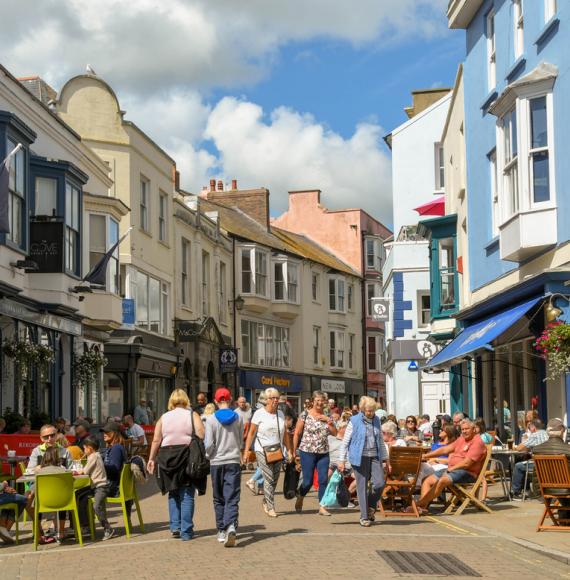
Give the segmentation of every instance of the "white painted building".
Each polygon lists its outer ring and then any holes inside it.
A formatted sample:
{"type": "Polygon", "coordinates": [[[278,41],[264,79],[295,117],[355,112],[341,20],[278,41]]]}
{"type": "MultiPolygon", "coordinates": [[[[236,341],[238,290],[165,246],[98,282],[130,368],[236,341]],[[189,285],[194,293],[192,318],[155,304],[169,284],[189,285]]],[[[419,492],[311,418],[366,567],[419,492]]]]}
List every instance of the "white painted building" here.
{"type": "Polygon", "coordinates": [[[414,105],[406,110],[410,118],[385,138],[392,151],[394,239],[386,244],[386,259],[383,272],[384,294],[391,299],[390,321],[386,324],[387,354],[386,383],[388,411],[400,418],[408,414],[427,413],[432,417],[440,413],[449,413],[449,383],[447,374],[430,375],[419,370],[427,358],[433,355],[436,347],[428,339],[431,331],[429,253],[429,241],[417,234],[417,224],[420,218],[414,208],[435,200],[444,193],[443,150],[439,145],[451,98],[450,92],[439,89],[434,91],[417,91],[413,93],[414,105]]]}

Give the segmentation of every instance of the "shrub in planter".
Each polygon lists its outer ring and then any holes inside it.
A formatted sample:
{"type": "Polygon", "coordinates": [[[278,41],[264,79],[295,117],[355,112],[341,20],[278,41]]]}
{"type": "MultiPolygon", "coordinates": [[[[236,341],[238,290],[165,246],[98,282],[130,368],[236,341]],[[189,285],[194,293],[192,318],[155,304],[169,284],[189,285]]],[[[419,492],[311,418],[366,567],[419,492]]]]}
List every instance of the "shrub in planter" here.
{"type": "Polygon", "coordinates": [[[8,407],[5,410],[3,417],[6,423],[5,433],[9,434],[16,433],[20,428],[23,424],[25,419],[24,416],[8,407]]]}

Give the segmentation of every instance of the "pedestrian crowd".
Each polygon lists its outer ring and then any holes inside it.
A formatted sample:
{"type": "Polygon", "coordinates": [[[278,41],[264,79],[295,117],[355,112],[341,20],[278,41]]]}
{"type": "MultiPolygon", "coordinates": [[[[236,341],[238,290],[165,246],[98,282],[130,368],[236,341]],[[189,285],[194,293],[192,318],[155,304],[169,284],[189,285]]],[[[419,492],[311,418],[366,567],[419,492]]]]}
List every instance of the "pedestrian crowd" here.
{"type": "MultiPolygon", "coordinates": [[[[386,484],[390,484],[392,447],[422,447],[422,459],[416,482],[417,508],[420,514],[427,514],[432,503],[442,497],[452,485],[474,483],[482,471],[490,448],[495,442],[495,434],[488,432],[483,418],[472,420],[461,413],[438,415],[432,423],[429,415],[410,415],[400,420],[380,409],[374,399],[363,395],[357,406],[341,408],[322,391],[315,391],[299,415],[277,388],[268,388],[262,392],[253,409],[243,396],[234,403],[228,388],[218,388],[211,403],[202,392],[193,408],[185,391],[177,388],[171,393],[167,411],[156,421],[146,469],[156,477],[161,493],[168,496],[169,527],[173,538],[188,541],[194,537],[194,513],[196,496],[205,494],[208,480],[211,486],[218,541],[228,548],[237,543],[242,474],[247,467],[257,467],[244,486],[255,495],[262,495],[261,508],[268,518],[277,518],[276,493],[283,472],[283,497],[294,500],[294,510],[302,513],[306,496],[315,486],[319,503],[318,516],[331,517],[329,491],[334,482],[347,498],[342,507],[358,508],[360,525],[367,528],[373,524],[386,484]]],[[[89,475],[92,486],[76,491],[82,532],[87,534],[87,510],[89,498],[93,498],[94,511],[104,530],[104,541],[116,534],[106,515],[106,499],[117,495],[121,471],[128,458],[125,440],[140,446],[147,444],[145,431],[137,421],[141,414],[140,409],[129,415],[110,419],[102,429],[104,446],[91,434],[91,422],[82,417],[73,424],[74,442],[68,446],[69,424],[62,418],[40,430],[41,443],[32,451],[26,472],[47,473],[68,469],[76,456],[84,459],[80,472],[89,475]]],[[[516,451],[545,454],[564,453],[570,459],[570,447],[564,441],[566,428],[560,419],[552,419],[545,428],[534,412],[530,411],[516,451]]],[[[34,486],[23,496],[4,482],[0,491],[0,504],[15,503],[33,516],[34,486]]],[[[41,531],[41,543],[60,542],[65,536],[65,511],[49,530],[41,531]]],[[[522,491],[528,458],[515,465],[511,482],[515,499],[522,491]]],[[[4,511],[0,520],[0,537],[6,542],[13,542],[10,530],[14,517],[4,511]]],[[[402,506],[403,511],[414,510],[412,506],[402,506]]]]}

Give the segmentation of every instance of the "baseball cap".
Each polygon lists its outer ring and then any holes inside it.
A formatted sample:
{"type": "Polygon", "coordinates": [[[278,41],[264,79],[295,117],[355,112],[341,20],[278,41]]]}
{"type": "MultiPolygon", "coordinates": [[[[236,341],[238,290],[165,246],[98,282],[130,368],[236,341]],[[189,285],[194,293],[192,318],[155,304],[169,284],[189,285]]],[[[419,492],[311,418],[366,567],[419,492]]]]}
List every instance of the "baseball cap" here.
{"type": "Polygon", "coordinates": [[[217,389],[215,393],[214,400],[217,402],[221,402],[223,401],[228,402],[232,399],[230,391],[227,388],[223,387],[218,389],[217,389]]]}
{"type": "Polygon", "coordinates": [[[562,420],[558,418],[554,418],[554,419],[549,420],[547,424],[547,429],[551,430],[552,431],[561,431],[565,429],[566,428],[562,420]]]}
{"type": "Polygon", "coordinates": [[[117,433],[121,433],[121,427],[118,423],[114,422],[107,422],[100,430],[100,432],[104,432],[109,433],[113,432],[117,433]]]}
{"type": "Polygon", "coordinates": [[[83,419],[77,419],[74,423],[73,425],[76,427],[81,426],[85,428],[86,430],[90,430],[91,426],[91,424],[87,421],[83,419]]]}

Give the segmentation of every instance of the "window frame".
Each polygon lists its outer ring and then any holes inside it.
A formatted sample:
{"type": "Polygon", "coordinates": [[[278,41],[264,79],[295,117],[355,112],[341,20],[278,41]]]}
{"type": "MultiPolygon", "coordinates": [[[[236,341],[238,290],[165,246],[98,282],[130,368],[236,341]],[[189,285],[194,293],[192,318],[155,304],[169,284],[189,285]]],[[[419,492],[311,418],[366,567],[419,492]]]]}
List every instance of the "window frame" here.
{"type": "Polygon", "coordinates": [[[379,336],[370,334],[366,336],[367,342],[367,370],[374,372],[379,372],[380,368],[379,360],[378,341],[379,336]],[[375,349],[371,350],[371,342],[374,346],[375,349]],[[370,363],[374,360],[373,364],[370,363]]]}
{"type": "Polygon", "coordinates": [[[81,241],[82,219],[82,189],[75,182],[65,179],[64,237],[64,269],[66,273],[76,276],[81,275],[81,241]]]}
{"type": "MultiPolygon", "coordinates": [[[[89,232],[88,248],[89,256],[89,269],[92,269],[103,257],[119,239],[119,222],[110,215],[104,213],[88,212],[89,232]],[[91,236],[93,231],[92,224],[93,226],[92,218],[101,218],[104,222],[104,249],[102,245],[99,251],[93,251],[92,246],[91,236]],[[112,226],[114,226],[116,233],[116,240],[112,233],[112,226]]],[[[120,295],[120,263],[119,248],[117,247],[109,259],[109,266],[106,271],[106,276],[105,291],[111,294],[120,295]]]]}
{"type": "Polygon", "coordinates": [[[211,311],[210,289],[211,285],[211,254],[204,249],[202,249],[201,258],[201,312],[202,316],[211,316],[211,311]]]}
{"type": "Polygon", "coordinates": [[[495,21],[496,15],[494,10],[490,10],[486,17],[485,21],[486,25],[485,31],[487,47],[487,83],[489,92],[495,89],[497,84],[496,48],[496,38],[495,21]]]}
{"type": "Polygon", "coordinates": [[[150,180],[141,174],[140,179],[139,206],[139,228],[146,233],[150,234],[150,180]]]}
{"type": "Polygon", "coordinates": [[[364,241],[365,251],[365,260],[366,270],[369,271],[382,272],[383,252],[383,240],[375,237],[366,237],[364,241]],[[372,252],[369,252],[371,248],[372,252]]]}
{"type": "Polygon", "coordinates": [[[134,267],[130,267],[128,275],[128,292],[129,298],[135,299],[135,327],[139,329],[159,335],[168,335],[170,330],[169,319],[169,299],[170,291],[168,283],[145,272],[134,267]],[[151,329],[151,282],[158,285],[158,300],[159,320],[157,321],[158,330],[151,329]],[[139,282],[138,277],[144,277],[146,281],[143,290],[146,301],[146,325],[140,324],[137,319],[140,305],[138,304],[139,282]]]}
{"type": "Polygon", "coordinates": [[[442,194],[445,190],[445,152],[444,147],[442,142],[435,142],[434,145],[434,156],[435,178],[434,187],[435,185],[435,191],[442,194]]]}
{"type": "Polygon", "coordinates": [[[218,317],[219,321],[223,324],[227,322],[227,266],[224,261],[220,260],[219,265],[218,295],[218,317]]]}
{"type": "Polygon", "coordinates": [[[319,299],[320,283],[320,273],[312,271],[311,274],[311,284],[312,300],[316,303],[320,303],[319,299]]]}
{"type": "Polygon", "coordinates": [[[319,326],[313,326],[313,362],[314,366],[318,367],[322,367],[322,356],[321,352],[322,342],[322,328],[319,326]]]}
{"type": "Polygon", "coordinates": [[[345,341],[345,337],[346,333],[342,330],[329,328],[329,364],[332,369],[336,369],[345,370],[345,350],[346,346],[345,341]]]}
{"type": "MultiPolygon", "coordinates": [[[[27,209],[29,204],[29,177],[30,173],[29,160],[29,150],[24,146],[12,156],[10,160],[8,183],[8,208],[9,232],[5,234],[5,241],[8,246],[21,251],[26,252],[28,245],[28,221],[27,217],[28,213],[27,209]],[[20,205],[17,209],[18,217],[18,236],[14,237],[13,226],[15,214],[14,207],[15,200],[20,205]],[[21,184],[22,191],[18,190],[19,173],[18,162],[21,158],[21,168],[23,175],[21,184]],[[12,187],[12,180],[15,184],[15,188],[12,187]]],[[[7,130],[5,135],[6,153],[6,157],[10,154],[20,141],[7,130]]]]}
{"type": "Polygon", "coordinates": [[[354,352],[356,334],[352,333],[348,333],[348,369],[353,371],[354,367],[354,358],[355,350],[354,352]]]}
{"type": "Polygon", "coordinates": [[[269,251],[256,246],[247,245],[239,247],[239,270],[241,295],[256,296],[262,298],[269,298],[268,289],[268,278],[270,278],[267,271],[270,260],[269,251]],[[250,270],[248,271],[249,275],[249,280],[250,290],[245,290],[244,285],[243,256],[245,252],[249,252],[250,270]],[[258,266],[263,263],[265,264],[265,272],[258,272],[258,266]],[[264,283],[261,293],[259,290],[260,283],[264,283]],[[256,256],[261,256],[260,261],[256,256]]]}
{"type": "Polygon", "coordinates": [[[290,331],[289,327],[270,324],[260,321],[242,318],[240,326],[241,349],[242,363],[246,365],[286,369],[291,368],[290,339],[290,331]]]}
{"type": "Polygon", "coordinates": [[[189,280],[189,276],[191,268],[191,256],[192,242],[185,237],[181,237],[181,305],[187,307],[191,307],[191,299],[192,295],[189,280]]]}
{"type": "Polygon", "coordinates": [[[544,24],[548,23],[557,14],[558,8],[557,4],[557,0],[544,0],[544,24]]]}
{"type": "Polygon", "coordinates": [[[346,299],[346,280],[344,276],[334,275],[330,275],[328,278],[328,308],[329,312],[345,314],[347,312],[346,308],[347,304],[346,299]],[[331,283],[334,283],[334,293],[331,293],[331,283]],[[334,297],[334,307],[331,307],[333,295],[334,297]],[[342,287],[342,292],[339,291],[342,287]]]}
{"type": "Polygon", "coordinates": [[[515,61],[521,57],[524,53],[524,7],[523,0],[512,0],[513,30],[513,47],[514,59],[515,61]]]}
{"type": "Polygon", "coordinates": [[[431,296],[429,290],[417,290],[417,306],[418,324],[418,328],[428,328],[431,324],[431,296]],[[424,297],[429,299],[429,306],[425,309],[423,302],[424,297]],[[427,311],[427,322],[424,322],[424,316],[427,311]]]}
{"type": "Polygon", "coordinates": [[[159,191],[159,205],[158,228],[158,237],[160,242],[167,243],[168,221],[168,196],[164,191],[159,191]]]}
{"type": "Polygon", "coordinates": [[[300,298],[299,278],[300,264],[286,257],[272,259],[271,264],[272,266],[271,271],[272,301],[280,303],[300,304],[300,298]],[[282,284],[282,297],[278,298],[277,283],[282,284]],[[277,277],[277,268],[281,268],[282,279],[278,282],[277,277]]]}

